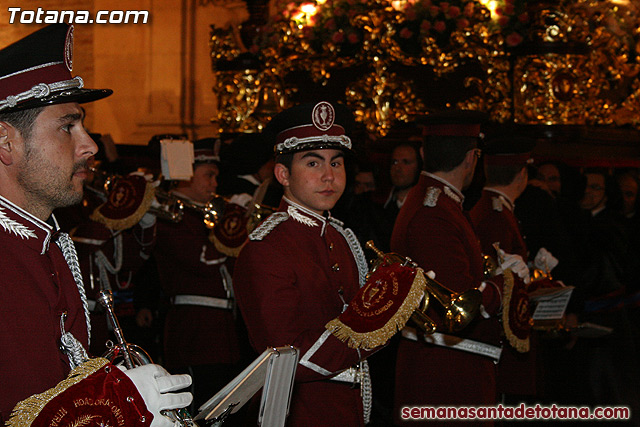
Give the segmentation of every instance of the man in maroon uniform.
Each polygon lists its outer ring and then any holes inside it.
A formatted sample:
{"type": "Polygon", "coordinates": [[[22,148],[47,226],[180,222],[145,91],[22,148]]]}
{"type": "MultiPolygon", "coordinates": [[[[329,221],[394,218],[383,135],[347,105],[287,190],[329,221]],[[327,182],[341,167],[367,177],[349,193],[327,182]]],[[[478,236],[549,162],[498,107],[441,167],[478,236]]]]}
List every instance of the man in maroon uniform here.
{"type": "MultiPolygon", "coordinates": [[[[240,350],[234,315],[234,304],[227,256],[219,252],[209,238],[211,230],[205,226],[203,212],[185,208],[182,220],[176,223],[160,220],[157,224],[156,246],[154,250],[161,286],[165,295],[170,298],[171,306],[166,316],[164,334],[164,351],[166,368],[173,372],[189,372],[193,378],[194,403],[196,407],[208,400],[238,373],[237,365],[240,360],[240,350]]],[[[219,160],[214,139],[207,138],[194,143],[194,166],[192,179],[179,182],[175,189],[171,191],[172,195],[190,204],[203,208],[216,192],[219,160]]]]}
{"type": "Polygon", "coordinates": [[[235,266],[234,285],[239,306],[246,323],[253,346],[259,353],[271,346],[293,345],[300,350],[300,361],[298,366],[288,422],[288,426],[363,426],[370,406],[371,391],[365,358],[371,351],[353,349],[330,333],[324,326],[343,312],[364,282],[367,271],[366,260],[354,234],[328,213],[343,193],[346,184],[345,155],[352,148],[348,132],[352,117],[346,107],[322,101],[317,104],[305,104],[286,110],[272,119],[265,133],[274,135],[276,156],[275,177],[284,186],[284,196],[278,210],[251,233],[249,241],[242,250],[235,266]]]}
{"type": "MultiPolygon", "coordinates": [[[[471,112],[456,112],[429,116],[425,130],[427,135],[423,144],[424,168],[418,183],[410,192],[400,212],[393,231],[391,246],[392,251],[411,258],[423,268],[433,270],[439,282],[459,293],[475,288],[481,289],[483,306],[479,316],[457,336],[439,331],[424,337],[405,327],[398,352],[396,371],[395,416],[400,424],[403,407],[431,405],[491,405],[496,403],[495,364],[500,358],[500,325],[495,315],[501,306],[501,288],[490,282],[483,282],[483,259],[481,247],[470,223],[462,210],[463,196],[462,191],[471,183],[480,152],[478,148],[481,115],[471,112]]],[[[432,308],[427,312],[438,325],[442,324],[437,309],[432,308]]]]}
{"type": "MultiPolygon", "coordinates": [[[[486,178],[486,183],[480,199],[470,212],[470,217],[479,239],[484,254],[492,256],[497,262],[504,258],[504,253],[514,254],[526,260],[530,257],[517,219],[514,214],[514,202],[526,188],[528,179],[527,165],[532,160],[530,156],[536,142],[528,138],[514,137],[512,138],[497,138],[488,142],[484,150],[484,167],[486,178]]],[[[534,346],[521,347],[517,351],[512,345],[504,349],[498,368],[498,392],[509,396],[530,397],[536,395],[536,383],[535,368],[536,348],[534,339],[534,346]]],[[[536,258],[537,265],[546,270],[553,268],[558,263],[545,248],[541,248],[536,258]]],[[[529,271],[525,269],[518,272],[522,279],[528,283],[529,271]]],[[[519,286],[527,285],[520,282],[519,286]]],[[[511,401],[509,403],[520,403],[511,401]]]]}
{"type": "Polygon", "coordinates": [[[87,304],[75,249],[68,235],[60,231],[52,210],[77,203],[82,199],[83,182],[87,175],[87,160],[98,149],[82,125],[83,113],[78,103],[93,101],[111,95],[111,90],[84,89],[81,77],[72,78],[73,27],[60,24],[46,27],[0,51],[0,226],[2,284],[0,288],[0,316],[4,323],[0,336],[0,422],[9,421],[9,425],[54,425],[70,425],[91,420],[93,424],[170,426],[173,422],[159,414],[160,410],[186,406],[192,398],[186,393],[167,393],[190,384],[188,376],[171,376],[158,365],[147,365],[123,372],[103,359],[87,359],[90,329],[87,304]],[[9,419],[15,405],[14,417],[9,419]],[[73,375],[66,378],[72,368],[73,375]]]}

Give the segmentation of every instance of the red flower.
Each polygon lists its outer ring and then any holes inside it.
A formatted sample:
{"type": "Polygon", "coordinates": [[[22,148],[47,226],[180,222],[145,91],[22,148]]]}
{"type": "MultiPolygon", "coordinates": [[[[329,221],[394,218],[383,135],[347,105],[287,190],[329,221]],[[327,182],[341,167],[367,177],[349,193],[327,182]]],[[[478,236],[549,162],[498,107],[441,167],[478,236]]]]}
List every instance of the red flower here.
{"type": "Polygon", "coordinates": [[[304,38],[309,39],[311,40],[315,38],[314,35],[314,31],[313,33],[314,27],[312,26],[304,26],[302,29],[302,33],[304,38]]]}
{"type": "Polygon", "coordinates": [[[416,19],[417,18],[417,14],[415,8],[412,7],[412,6],[405,8],[405,16],[407,20],[412,21],[416,19]]]}
{"type": "Polygon", "coordinates": [[[518,16],[518,20],[522,23],[526,23],[529,21],[529,17],[527,12],[525,12],[518,16]]]}
{"type": "Polygon", "coordinates": [[[446,29],[446,25],[444,21],[439,20],[434,23],[434,27],[433,28],[437,31],[441,33],[445,31],[446,29]]]}
{"type": "Polygon", "coordinates": [[[335,43],[340,43],[344,42],[345,38],[344,33],[338,31],[333,34],[331,40],[335,43]]]}
{"type": "Polygon", "coordinates": [[[448,11],[448,15],[452,18],[455,18],[459,16],[460,14],[460,8],[456,6],[451,6],[448,11]]]}
{"type": "Polygon", "coordinates": [[[506,27],[509,22],[509,18],[505,16],[500,16],[498,20],[498,24],[502,27],[506,27]]]}
{"type": "Polygon", "coordinates": [[[431,28],[432,26],[430,21],[426,20],[422,21],[422,22],[420,27],[422,32],[428,32],[431,28]]]}
{"type": "Polygon", "coordinates": [[[324,27],[325,28],[329,30],[333,30],[336,29],[336,23],[334,19],[332,17],[325,22],[324,27]]]}
{"type": "Polygon", "coordinates": [[[444,12],[446,13],[450,6],[448,2],[441,2],[440,5],[440,9],[444,12]]]}
{"type": "Polygon", "coordinates": [[[345,11],[341,8],[335,8],[333,11],[333,15],[336,16],[343,16],[345,15],[345,11]]]}
{"type": "Polygon", "coordinates": [[[360,38],[358,34],[354,32],[350,32],[347,38],[347,39],[350,44],[355,44],[359,42],[360,40],[360,38]]]}
{"type": "Polygon", "coordinates": [[[513,32],[507,36],[505,40],[507,45],[511,47],[517,46],[518,45],[523,41],[523,37],[518,33],[517,32],[513,32]]]}
{"type": "Polygon", "coordinates": [[[438,6],[433,5],[429,7],[430,14],[433,16],[435,16],[439,14],[440,10],[438,6]]]}
{"type": "Polygon", "coordinates": [[[404,39],[408,39],[412,37],[413,36],[413,32],[406,27],[403,27],[401,31],[399,32],[399,36],[404,39]]]}
{"type": "Polygon", "coordinates": [[[467,18],[471,18],[473,16],[474,12],[474,3],[472,2],[470,2],[466,4],[464,8],[464,14],[467,18]]]}
{"type": "Polygon", "coordinates": [[[463,18],[461,19],[459,19],[456,23],[457,28],[461,30],[469,26],[469,22],[467,19],[463,18]]]}
{"type": "Polygon", "coordinates": [[[513,5],[511,4],[505,4],[504,11],[505,14],[508,15],[513,15],[515,9],[513,5]]]}

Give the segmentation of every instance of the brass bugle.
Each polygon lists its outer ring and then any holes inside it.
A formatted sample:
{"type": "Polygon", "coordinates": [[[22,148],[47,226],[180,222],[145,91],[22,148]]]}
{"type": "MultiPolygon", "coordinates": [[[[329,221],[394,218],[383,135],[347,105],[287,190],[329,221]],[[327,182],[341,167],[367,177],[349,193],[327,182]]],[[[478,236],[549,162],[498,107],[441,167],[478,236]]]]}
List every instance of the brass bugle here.
{"type": "MultiPolygon", "coordinates": [[[[114,334],[117,342],[107,341],[108,351],[102,356],[109,360],[115,365],[123,363],[127,369],[133,369],[135,367],[154,363],[148,353],[138,346],[127,342],[124,338],[122,329],[116,316],[113,304],[113,295],[111,290],[100,290],[97,300],[106,310],[107,317],[112,325],[114,334]]],[[[198,427],[186,409],[175,409],[177,410],[162,411],[162,415],[168,417],[175,423],[181,427],[198,427]]]]}
{"type": "MultiPolygon", "coordinates": [[[[213,228],[223,213],[228,200],[221,196],[213,194],[210,200],[204,205],[192,202],[179,197],[155,187],[155,198],[158,203],[151,206],[147,212],[154,214],[159,219],[176,223],[180,222],[183,218],[185,209],[190,209],[202,214],[205,225],[210,228],[213,228]]],[[[91,187],[94,190],[108,197],[110,193],[113,184],[120,176],[115,174],[111,175],[104,171],[93,167],[87,168],[92,172],[100,175],[104,178],[104,182],[101,188],[91,187]]]]}
{"type": "MultiPolygon", "coordinates": [[[[155,187],[155,197],[158,204],[152,204],[148,211],[160,219],[176,223],[182,221],[186,209],[200,213],[203,217],[203,221],[208,228],[214,228],[223,215],[228,204],[231,203],[229,198],[216,194],[212,194],[208,202],[204,204],[196,203],[185,199],[155,187]]],[[[249,218],[249,225],[252,229],[267,216],[274,212],[275,208],[255,203],[247,209],[247,215],[249,218]]],[[[102,188],[91,187],[96,191],[101,193],[108,197],[113,183],[120,176],[116,175],[111,175],[99,169],[92,167],[88,167],[90,171],[102,175],[105,181],[102,188]]]]}
{"type": "MultiPolygon", "coordinates": [[[[476,288],[457,294],[423,272],[426,282],[425,295],[420,305],[413,313],[411,318],[424,333],[429,334],[436,332],[437,324],[426,314],[432,295],[444,309],[443,326],[447,332],[456,332],[465,328],[476,316],[482,301],[482,293],[476,288]]],[[[366,247],[374,251],[378,257],[373,266],[372,273],[378,266],[397,262],[404,266],[416,268],[419,266],[409,258],[395,253],[384,253],[374,246],[373,241],[367,241],[366,247]]]]}

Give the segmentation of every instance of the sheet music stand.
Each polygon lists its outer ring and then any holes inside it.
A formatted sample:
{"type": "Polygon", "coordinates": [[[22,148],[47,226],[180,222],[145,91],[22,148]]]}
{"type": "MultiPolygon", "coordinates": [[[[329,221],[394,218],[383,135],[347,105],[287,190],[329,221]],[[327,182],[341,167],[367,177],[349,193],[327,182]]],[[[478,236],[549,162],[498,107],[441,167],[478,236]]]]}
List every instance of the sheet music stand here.
{"type": "Polygon", "coordinates": [[[264,425],[270,427],[284,426],[289,410],[295,374],[299,356],[298,350],[294,347],[289,347],[268,348],[235,378],[199,408],[199,412],[194,421],[203,420],[216,426],[221,426],[228,415],[237,412],[250,398],[263,387],[258,420],[258,425],[264,425]]]}

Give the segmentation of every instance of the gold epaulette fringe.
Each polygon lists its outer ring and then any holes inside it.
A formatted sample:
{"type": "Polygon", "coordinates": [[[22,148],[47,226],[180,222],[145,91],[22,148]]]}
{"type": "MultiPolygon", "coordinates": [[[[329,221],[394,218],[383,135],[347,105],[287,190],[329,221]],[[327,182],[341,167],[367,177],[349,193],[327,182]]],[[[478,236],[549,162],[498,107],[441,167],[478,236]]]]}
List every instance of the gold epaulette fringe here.
{"type": "Polygon", "coordinates": [[[395,314],[380,328],[376,330],[368,332],[356,332],[337,318],[333,319],[325,325],[325,328],[342,341],[347,343],[350,348],[371,349],[383,345],[396,333],[404,327],[414,311],[418,306],[424,296],[426,285],[426,280],[422,269],[417,268],[416,274],[411,286],[409,293],[395,314]]]}
{"type": "Polygon", "coordinates": [[[6,427],[29,427],[49,402],[72,386],[78,383],[100,369],[110,362],[106,359],[102,358],[95,358],[87,361],[70,372],[67,378],[59,383],[54,387],[42,393],[33,395],[24,400],[18,402],[13,410],[10,419],[5,423],[6,427]]]}
{"type": "Polygon", "coordinates": [[[155,188],[152,184],[147,182],[145,188],[145,193],[141,203],[133,214],[128,217],[120,219],[114,219],[105,217],[100,211],[100,207],[96,208],[89,218],[103,224],[108,228],[112,230],[123,230],[132,227],[138,223],[150,208],[155,196],[155,188]]]}
{"type": "Polygon", "coordinates": [[[530,342],[529,338],[523,339],[518,338],[513,332],[510,326],[509,318],[510,314],[510,305],[514,287],[514,278],[511,270],[508,269],[503,272],[504,284],[503,294],[504,292],[502,323],[505,334],[511,346],[521,353],[527,353],[530,349],[530,342]]]}
{"type": "Polygon", "coordinates": [[[239,254],[247,241],[243,242],[240,246],[236,247],[230,247],[225,245],[217,238],[213,232],[209,235],[209,240],[213,243],[215,247],[219,252],[228,256],[238,258],[239,254]]]}

